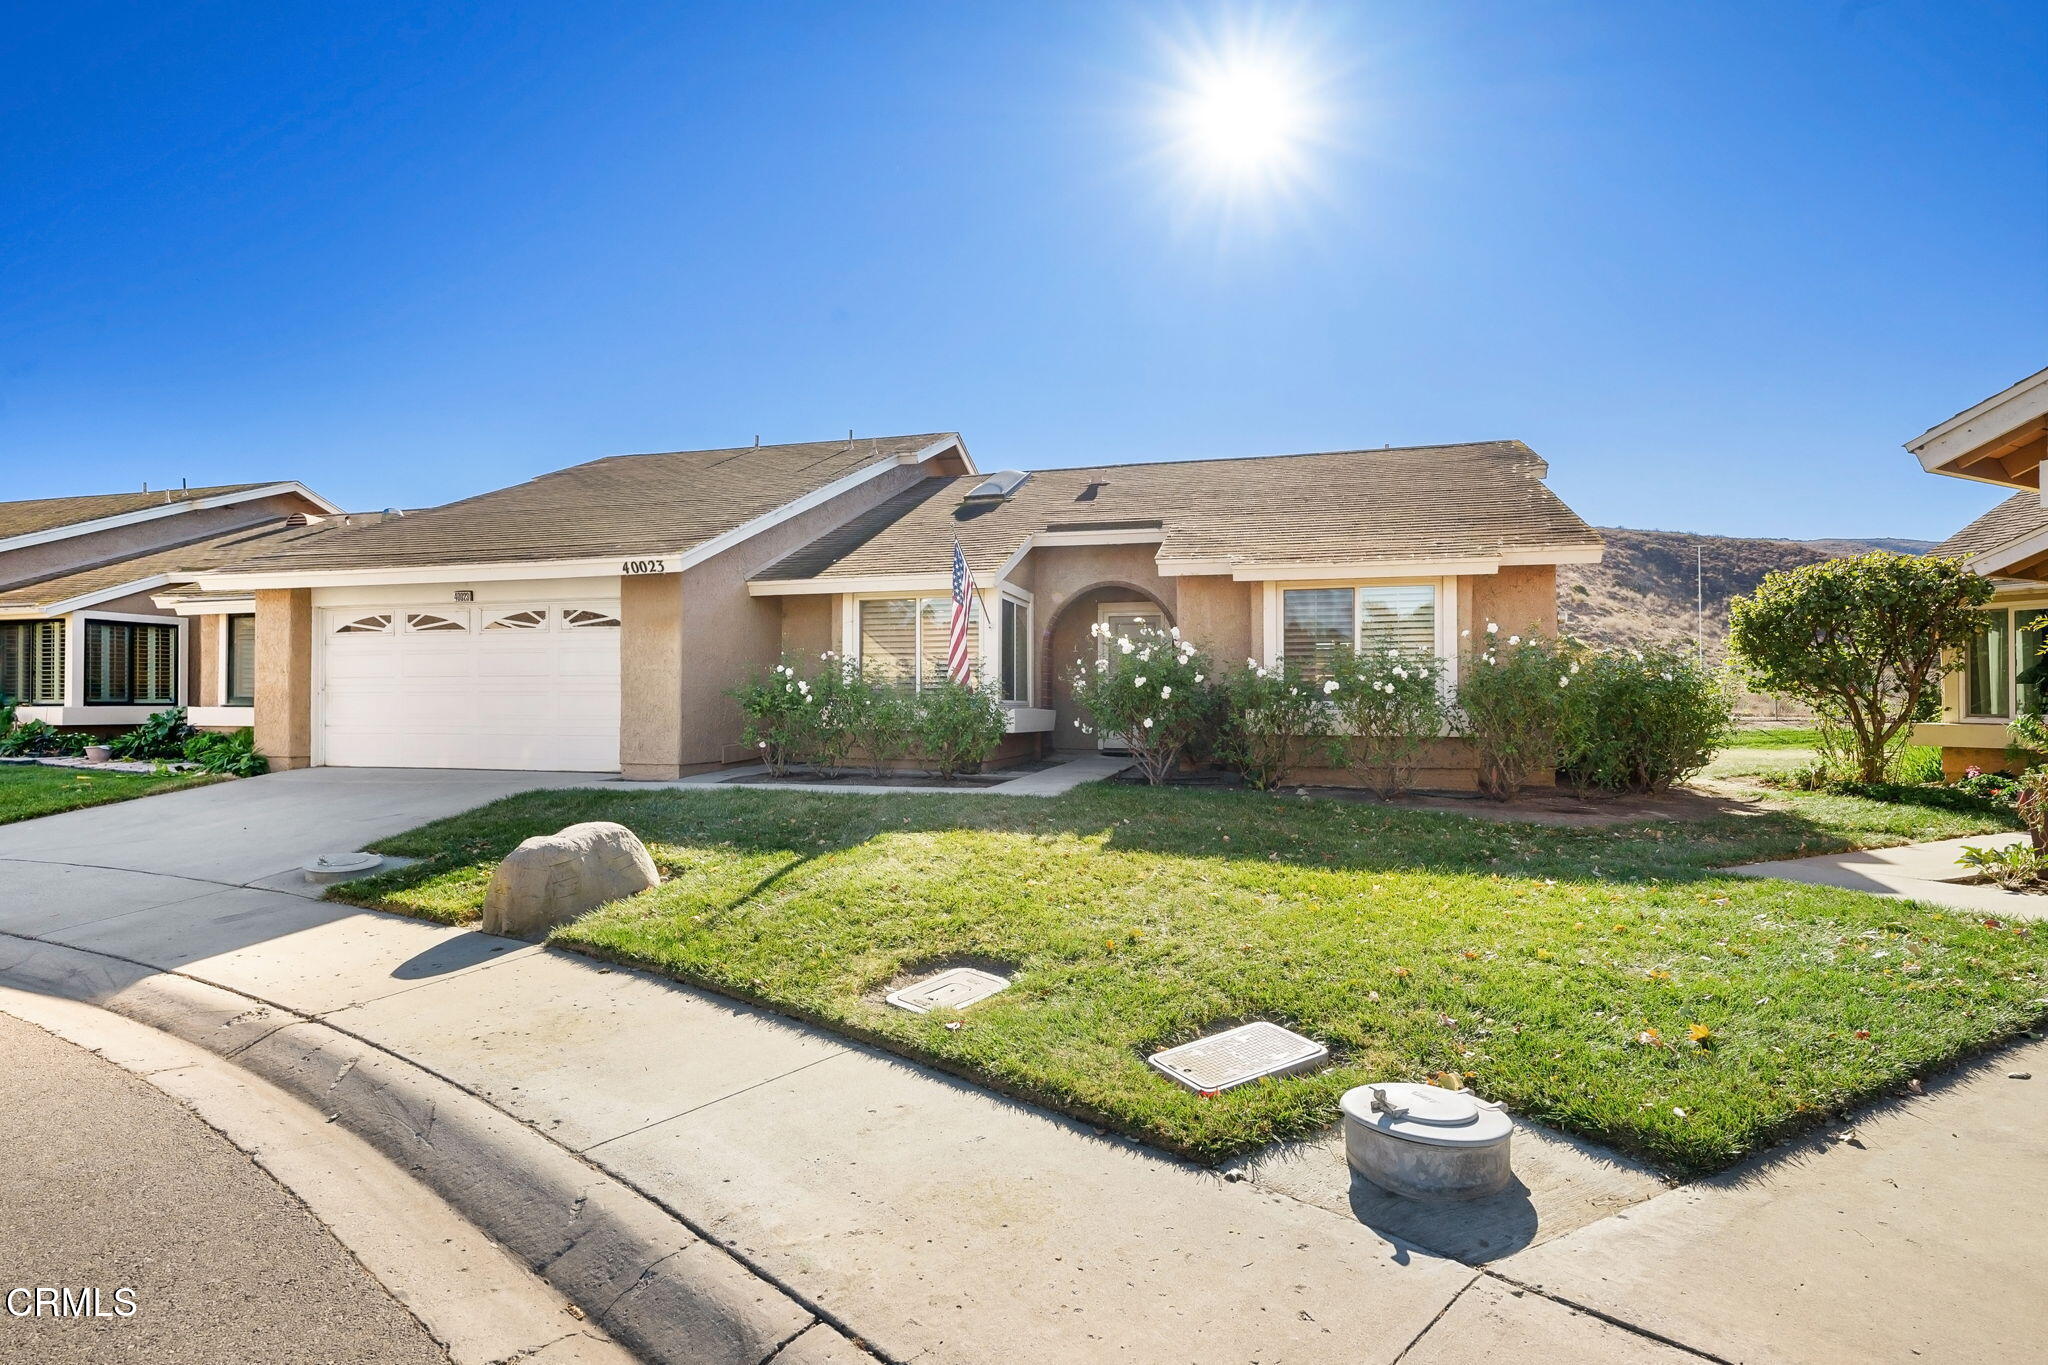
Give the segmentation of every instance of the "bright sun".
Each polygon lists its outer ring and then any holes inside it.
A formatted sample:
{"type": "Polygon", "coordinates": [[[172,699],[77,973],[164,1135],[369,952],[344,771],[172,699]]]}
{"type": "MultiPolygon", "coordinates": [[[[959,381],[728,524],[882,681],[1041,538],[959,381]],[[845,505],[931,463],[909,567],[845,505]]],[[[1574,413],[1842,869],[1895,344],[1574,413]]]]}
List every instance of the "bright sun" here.
{"type": "Polygon", "coordinates": [[[1180,94],[1174,120],[1180,129],[1184,153],[1207,169],[1231,178],[1274,173],[1287,169],[1299,158],[1312,124],[1311,114],[1284,65],[1274,60],[1222,60],[1190,72],[1187,88],[1180,94]]]}

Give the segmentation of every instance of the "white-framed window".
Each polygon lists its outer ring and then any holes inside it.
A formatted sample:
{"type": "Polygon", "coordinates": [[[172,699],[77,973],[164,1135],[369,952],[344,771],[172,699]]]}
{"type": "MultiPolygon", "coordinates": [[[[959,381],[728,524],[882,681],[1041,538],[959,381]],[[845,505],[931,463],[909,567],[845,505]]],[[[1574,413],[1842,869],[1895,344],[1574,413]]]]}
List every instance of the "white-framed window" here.
{"type": "MultiPolygon", "coordinates": [[[[951,596],[906,596],[859,599],[855,605],[856,660],[867,677],[917,690],[946,681],[952,610],[951,596]]],[[[983,672],[980,650],[980,614],[977,610],[968,622],[966,648],[978,679],[983,672]]]]}
{"type": "Polygon", "coordinates": [[[997,670],[1002,701],[1029,706],[1033,692],[1032,661],[1032,605],[1005,593],[1000,600],[1000,629],[998,645],[997,670]]]}
{"type": "Polygon", "coordinates": [[[1433,657],[1439,654],[1438,585],[1429,583],[1359,583],[1287,587],[1279,589],[1279,657],[1300,667],[1311,679],[1325,676],[1338,649],[1347,647],[1359,652],[1397,648],[1404,655],[1433,657]]]}
{"type": "Polygon", "coordinates": [[[2045,698],[2035,670],[2043,662],[2042,649],[2048,642],[2048,608],[2035,606],[2010,609],[1994,608],[1980,612],[1978,626],[1966,653],[1962,693],[1964,715],[1969,718],[2008,719],[2018,712],[2040,711],[2045,698]]]}

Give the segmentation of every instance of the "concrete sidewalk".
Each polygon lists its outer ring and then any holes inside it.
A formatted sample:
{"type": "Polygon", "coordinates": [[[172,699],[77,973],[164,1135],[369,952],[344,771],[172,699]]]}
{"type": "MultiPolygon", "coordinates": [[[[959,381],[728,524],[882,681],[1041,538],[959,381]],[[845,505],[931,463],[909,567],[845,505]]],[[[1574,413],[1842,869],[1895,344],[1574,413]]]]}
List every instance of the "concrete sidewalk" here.
{"type": "Polygon", "coordinates": [[[1908,898],[1961,910],[2014,919],[2033,919],[2048,916],[2048,897],[2003,890],[1995,885],[1973,883],[1965,879],[1972,875],[1955,861],[1966,846],[2001,848],[2027,841],[2023,833],[2001,833],[1744,865],[1726,869],[1736,875],[1782,879],[1861,891],[1882,896],[1908,898]]]}

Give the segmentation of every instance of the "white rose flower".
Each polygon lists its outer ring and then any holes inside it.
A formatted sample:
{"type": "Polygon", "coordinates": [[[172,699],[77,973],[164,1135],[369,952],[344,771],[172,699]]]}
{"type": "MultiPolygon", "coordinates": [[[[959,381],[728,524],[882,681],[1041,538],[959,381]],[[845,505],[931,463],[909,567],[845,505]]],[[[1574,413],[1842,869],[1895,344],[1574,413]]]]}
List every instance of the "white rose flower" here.
{"type": "Polygon", "coordinates": [[[1144,675],[1138,675],[1134,681],[1134,686],[1141,687],[1145,686],[1148,678],[1144,675]]]}
{"type": "Polygon", "coordinates": [[[1511,635],[1508,640],[1509,646],[1519,645],[1521,638],[1517,635],[1511,635]]]}
{"type": "Polygon", "coordinates": [[[1148,717],[1143,719],[1142,724],[1144,729],[1149,729],[1153,728],[1154,723],[1152,718],[1148,717]]]}
{"type": "Polygon", "coordinates": [[[1201,674],[1196,674],[1193,679],[1194,683],[1199,684],[1204,681],[1204,676],[1201,674]]]}
{"type": "Polygon", "coordinates": [[[1326,680],[1322,686],[1322,691],[1326,696],[1334,693],[1339,690],[1339,684],[1334,680],[1326,680]]]}
{"type": "Polygon", "coordinates": [[[1486,626],[1486,632],[1489,634],[1497,634],[1499,629],[1497,623],[1492,622],[1488,622],[1486,626]]]}
{"type": "Polygon", "coordinates": [[[1558,681],[1558,686],[1561,688],[1568,686],[1569,681],[1569,677],[1560,677],[1558,681]]]}
{"type": "Polygon", "coordinates": [[[1161,699],[1164,700],[1170,698],[1172,690],[1171,685],[1167,685],[1161,687],[1161,699]]]}

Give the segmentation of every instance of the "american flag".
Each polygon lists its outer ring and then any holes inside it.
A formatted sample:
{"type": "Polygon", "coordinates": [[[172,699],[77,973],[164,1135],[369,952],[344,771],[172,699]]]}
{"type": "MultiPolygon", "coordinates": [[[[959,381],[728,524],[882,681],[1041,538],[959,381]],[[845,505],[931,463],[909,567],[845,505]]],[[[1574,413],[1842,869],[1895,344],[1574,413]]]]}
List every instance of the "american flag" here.
{"type": "Polygon", "coordinates": [[[951,681],[971,685],[974,677],[973,663],[968,645],[968,630],[974,608],[976,588],[974,579],[956,539],[953,546],[952,595],[953,606],[948,656],[947,675],[951,681]]]}

